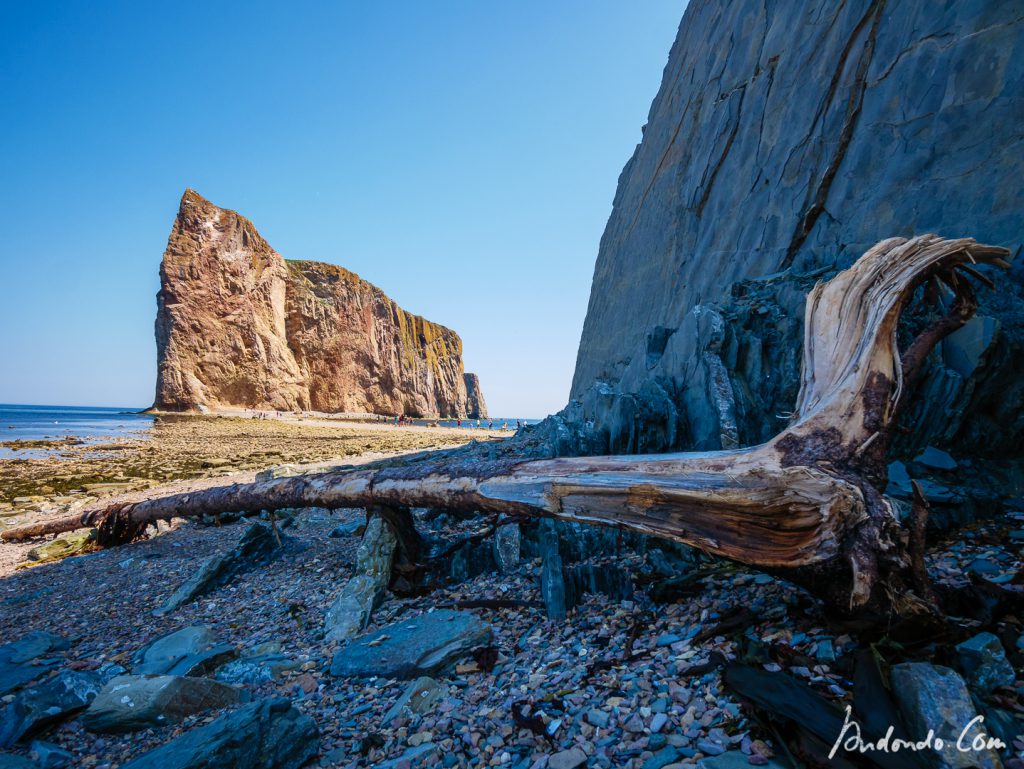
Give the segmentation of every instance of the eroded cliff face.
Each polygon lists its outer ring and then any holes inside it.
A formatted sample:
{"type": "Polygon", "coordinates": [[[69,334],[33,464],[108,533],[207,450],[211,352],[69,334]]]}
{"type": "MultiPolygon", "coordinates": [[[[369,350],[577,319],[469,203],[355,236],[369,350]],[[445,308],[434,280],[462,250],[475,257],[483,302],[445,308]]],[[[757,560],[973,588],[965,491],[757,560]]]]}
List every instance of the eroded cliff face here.
{"type": "Polygon", "coordinates": [[[378,288],[341,267],[308,261],[286,262],[258,233],[250,221],[234,212],[216,206],[189,189],[184,195],[162,264],[156,328],[158,372],[155,408],[174,411],[236,407],[265,409],[467,417],[467,392],[463,369],[461,339],[454,331],[404,311],[378,288]]]}
{"type": "MultiPolygon", "coordinates": [[[[639,145],[620,176],[611,215],[603,235],[568,408],[548,428],[557,453],[635,452],[715,448],[758,443],[779,432],[795,400],[800,369],[804,297],[815,281],[829,278],[882,238],[931,232],[1007,246],[1018,255],[1024,238],[1024,132],[1024,19],[1019,2],[982,0],[935,4],[931,0],[767,3],[690,0],[639,145]]],[[[1024,339],[1021,265],[1017,264],[995,292],[981,287],[979,318],[945,342],[933,359],[908,420],[900,449],[911,454],[924,444],[953,447],[958,457],[1020,455],[1024,436],[1024,339]]]]}
{"type": "Polygon", "coordinates": [[[486,404],[478,376],[476,374],[466,373],[464,377],[467,394],[467,416],[472,419],[483,419],[488,417],[488,413],[486,404]]]}

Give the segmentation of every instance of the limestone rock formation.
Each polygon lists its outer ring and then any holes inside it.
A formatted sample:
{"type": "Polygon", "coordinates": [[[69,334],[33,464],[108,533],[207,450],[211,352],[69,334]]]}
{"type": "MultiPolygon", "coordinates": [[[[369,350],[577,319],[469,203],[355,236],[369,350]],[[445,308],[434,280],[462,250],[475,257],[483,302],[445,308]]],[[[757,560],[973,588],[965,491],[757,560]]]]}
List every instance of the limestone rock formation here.
{"type": "MultiPolygon", "coordinates": [[[[568,408],[545,428],[557,453],[641,452],[753,445],[778,432],[793,407],[799,381],[804,299],[814,282],[830,278],[880,238],[931,232],[1006,246],[1018,256],[1024,236],[1024,137],[1018,128],[1024,109],[1024,20],[1018,2],[974,0],[940,6],[926,0],[768,3],[690,0],[640,142],[620,177],[611,215],[602,238],[568,408]]],[[[1019,258],[1010,276],[1000,281],[1000,296],[982,289],[979,316],[945,342],[933,357],[915,404],[905,416],[904,454],[928,445],[954,447],[956,456],[1018,456],[1024,441],[1024,346],[1022,270],[1019,258]]]]}
{"type": "Polygon", "coordinates": [[[484,419],[488,417],[488,413],[481,386],[477,375],[472,373],[465,373],[464,377],[467,396],[467,417],[474,419],[484,419]]]}
{"type": "Polygon", "coordinates": [[[311,261],[285,261],[259,234],[251,222],[235,212],[219,208],[191,190],[186,190],[163,258],[156,325],[158,368],[155,409],[173,411],[244,407],[262,409],[468,417],[461,339],[454,331],[406,312],[376,287],[343,268],[311,261]]]}

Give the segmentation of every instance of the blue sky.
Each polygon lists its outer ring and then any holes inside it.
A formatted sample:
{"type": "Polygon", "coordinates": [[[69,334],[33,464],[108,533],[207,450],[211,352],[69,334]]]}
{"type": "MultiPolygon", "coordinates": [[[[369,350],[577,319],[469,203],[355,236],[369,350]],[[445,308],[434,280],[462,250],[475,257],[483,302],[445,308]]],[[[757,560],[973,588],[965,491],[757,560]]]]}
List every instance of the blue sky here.
{"type": "Polygon", "coordinates": [[[0,14],[0,343],[0,402],[135,406],[151,404],[155,379],[154,315],[159,263],[182,191],[187,187],[248,217],[284,258],[321,260],[343,265],[379,286],[407,309],[456,329],[464,340],[466,368],[479,374],[492,414],[539,417],[563,407],[567,398],[597,250],[621,168],[638,142],[685,4],[684,0],[578,0],[502,2],[419,1],[360,3],[2,3],[0,14]]]}

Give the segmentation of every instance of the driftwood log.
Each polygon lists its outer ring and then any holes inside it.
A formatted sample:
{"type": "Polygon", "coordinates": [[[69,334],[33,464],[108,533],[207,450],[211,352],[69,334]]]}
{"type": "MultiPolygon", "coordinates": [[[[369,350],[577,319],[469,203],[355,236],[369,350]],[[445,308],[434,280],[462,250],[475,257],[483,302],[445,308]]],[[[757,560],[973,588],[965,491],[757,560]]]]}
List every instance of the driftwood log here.
{"type": "Polygon", "coordinates": [[[745,449],[699,453],[490,461],[447,452],[399,466],[333,472],[217,488],[107,507],[4,532],[3,539],[11,540],[97,525],[104,541],[127,541],[157,520],[183,516],[302,507],[358,507],[403,511],[411,507],[432,507],[556,518],[615,526],[692,545],[702,550],[793,579],[842,612],[905,613],[929,609],[930,592],[922,554],[924,504],[916,504],[908,526],[902,525],[892,503],[885,498],[887,442],[913,380],[936,343],[971,319],[977,304],[967,275],[992,285],[977,265],[1008,266],[1006,249],[978,244],[972,239],[949,240],[929,234],[911,239],[894,238],[880,242],[848,269],[814,288],[807,297],[802,380],[795,411],[789,426],[767,443],[745,449]],[[927,298],[947,297],[945,314],[900,352],[896,332],[901,313],[925,283],[927,298]]]}

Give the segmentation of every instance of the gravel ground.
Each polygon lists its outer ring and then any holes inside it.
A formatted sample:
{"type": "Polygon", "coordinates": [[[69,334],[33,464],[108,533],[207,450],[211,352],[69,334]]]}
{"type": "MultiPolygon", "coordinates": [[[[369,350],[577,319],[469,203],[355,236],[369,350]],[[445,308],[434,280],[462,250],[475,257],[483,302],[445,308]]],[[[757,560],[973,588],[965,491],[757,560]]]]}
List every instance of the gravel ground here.
{"type": "MultiPolygon", "coordinates": [[[[526,561],[512,574],[488,573],[417,598],[389,597],[376,614],[372,628],[442,605],[481,599],[515,600],[528,605],[472,611],[492,625],[497,656],[493,667],[466,660],[439,678],[446,696],[427,714],[382,725],[383,716],[409,683],[402,681],[336,679],[326,672],[335,647],[321,640],[324,614],[351,571],[358,537],[328,537],[338,523],[362,520],[362,510],[305,511],[287,531],[290,543],[281,559],[239,576],[229,585],[163,618],[151,614],[208,555],[233,548],[245,524],[208,527],[179,523],[150,540],[18,571],[0,581],[0,639],[11,640],[38,628],[75,639],[66,656],[70,667],[90,670],[109,662],[127,663],[133,651],[150,640],[189,625],[205,624],[242,650],[278,648],[301,665],[275,681],[249,688],[255,696],[284,695],[315,719],[322,733],[320,765],[341,767],[376,766],[422,744],[433,743],[444,766],[559,767],[581,754],[589,766],[624,767],[662,766],[652,756],[667,746],[675,747],[677,765],[739,747],[751,765],[764,765],[775,751],[768,736],[757,729],[723,687],[720,671],[706,664],[716,652],[732,659],[743,654],[744,637],[770,649],[769,669],[785,668],[840,705],[849,699],[850,683],[843,671],[843,660],[857,644],[849,636],[830,633],[813,600],[786,582],[740,568],[710,570],[703,589],[680,603],[653,604],[640,592],[624,602],[589,595],[564,623],[550,623],[538,605],[540,560],[526,561]],[[745,610],[754,613],[742,635],[715,636],[715,624],[745,610]]],[[[957,582],[979,559],[995,566],[988,576],[1006,582],[1020,569],[1020,542],[1006,533],[1023,521],[1011,518],[972,527],[931,554],[932,570],[941,581],[957,582]]],[[[112,767],[218,715],[213,711],[172,727],[119,736],[89,734],[73,719],[46,737],[72,751],[81,767],[112,767]]],[[[639,574],[645,570],[645,555],[624,551],[619,564],[639,574]]]]}

